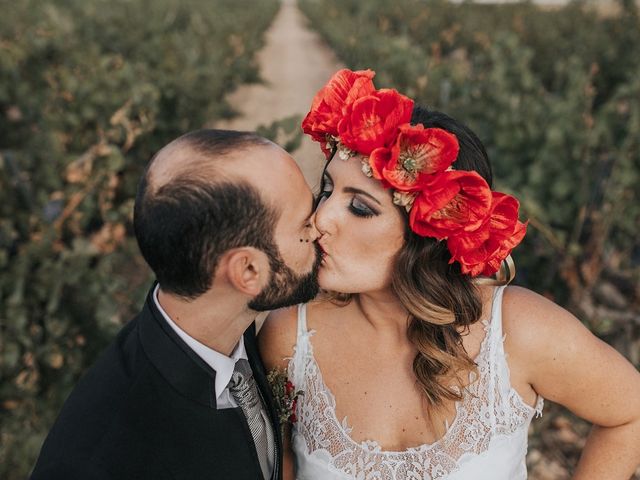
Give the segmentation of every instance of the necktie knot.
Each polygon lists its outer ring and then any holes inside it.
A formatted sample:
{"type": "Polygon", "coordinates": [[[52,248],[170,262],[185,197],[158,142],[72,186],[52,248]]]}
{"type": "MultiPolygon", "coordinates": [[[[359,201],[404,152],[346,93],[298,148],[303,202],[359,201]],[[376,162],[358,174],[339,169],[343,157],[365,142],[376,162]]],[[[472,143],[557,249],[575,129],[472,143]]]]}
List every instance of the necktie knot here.
{"type": "Polygon", "coordinates": [[[241,359],[236,362],[235,368],[229,383],[229,390],[239,406],[245,406],[250,409],[252,409],[258,404],[259,400],[256,389],[252,388],[255,385],[255,381],[249,364],[247,360],[241,359]]]}

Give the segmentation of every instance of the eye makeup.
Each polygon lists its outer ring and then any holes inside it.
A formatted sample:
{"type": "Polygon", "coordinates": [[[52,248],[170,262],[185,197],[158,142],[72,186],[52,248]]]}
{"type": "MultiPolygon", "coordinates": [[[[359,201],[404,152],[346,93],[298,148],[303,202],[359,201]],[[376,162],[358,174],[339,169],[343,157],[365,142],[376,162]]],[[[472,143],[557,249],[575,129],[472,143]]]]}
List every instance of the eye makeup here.
{"type": "Polygon", "coordinates": [[[364,218],[368,218],[373,216],[377,216],[379,213],[371,208],[365,203],[360,200],[354,196],[349,205],[349,210],[356,216],[364,218]]]}
{"type": "MultiPolygon", "coordinates": [[[[347,194],[352,194],[351,200],[348,206],[349,211],[354,215],[361,218],[367,218],[379,215],[379,211],[372,207],[365,201],[358,197],[363,196],[379,204],[381,203],[374,197],[365,191],[351,187],[345,187],[342,191],[347,194]]],[[[322,182],[321,191],[316,200],[316,206],[331,195],[333,191],[333,183],[329,174],[326,171],[322,182]]]]}

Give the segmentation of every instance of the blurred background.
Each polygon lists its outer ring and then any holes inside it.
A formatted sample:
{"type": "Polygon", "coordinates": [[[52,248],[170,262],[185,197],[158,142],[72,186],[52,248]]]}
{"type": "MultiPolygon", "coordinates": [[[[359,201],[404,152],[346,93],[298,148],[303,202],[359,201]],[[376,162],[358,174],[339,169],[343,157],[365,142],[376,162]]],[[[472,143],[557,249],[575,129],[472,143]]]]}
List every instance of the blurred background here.
{"type": "MultiPolygon", "coordinates": [[[[499,189],[521,198],[524,217],[530,220],[529,234],[514,256],[519,269],[516,283],[534,289],[574,312],[588,327],[638,366],[640,362],[640,25],[637,1],[450,2],[439,0],[198,0],[0,0],[0,433],[0,479],[25,479],[65,397],[88,366],[141,305],[152,279],[136,248],[131,221],[136,184],[145,165],[155,150],[186,131],[210,125],[256,130],[286,146],[297,158],[312,188],[317,185],[322,162],[318,147],[301,138],[298,125],[316,91],[339,67],[376,70],[376,87],[391,87],[466,122],[487,145],[499,189]]],[[[533,422],[528,459],[530,479],[569,479],[589,426],[548,401],[543,417],[533,422]]]]}

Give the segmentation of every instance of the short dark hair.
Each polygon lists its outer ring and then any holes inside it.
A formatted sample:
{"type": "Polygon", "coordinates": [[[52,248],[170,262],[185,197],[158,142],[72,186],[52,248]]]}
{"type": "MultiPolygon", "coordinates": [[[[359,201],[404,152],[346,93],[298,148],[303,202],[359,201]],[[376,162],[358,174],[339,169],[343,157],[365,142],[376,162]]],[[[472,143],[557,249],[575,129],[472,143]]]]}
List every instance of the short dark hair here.
{"type": "MultiPolygon", "coordinates": [[[[193,300],[207,291],[211,286],[213,276],[221,255],[230,249],[245,246],[251,246],[266,252],[277,251],[273,238],[274,229],[279,215],[274,206],[266,205],[257,189],[245,181],[215,181],[202,179],[213,175],[198,175],[198,171],[179,174],[157,189],[149,188],[149,166],[139,184],[134,209],[134,230],[141,253],[155,274],[163,290],[193,300]]],[[[267,140],[252,133],[208,129],[188,133],[174,142],[177,146],[188,148],[212,162],[240,149],[268,144],[267,140]]]]}

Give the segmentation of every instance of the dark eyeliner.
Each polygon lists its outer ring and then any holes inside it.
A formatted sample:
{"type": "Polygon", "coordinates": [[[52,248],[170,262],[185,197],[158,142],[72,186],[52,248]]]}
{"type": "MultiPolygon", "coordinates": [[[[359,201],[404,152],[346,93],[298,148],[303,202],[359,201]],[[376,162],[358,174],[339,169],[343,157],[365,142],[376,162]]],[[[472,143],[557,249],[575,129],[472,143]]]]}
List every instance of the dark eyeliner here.
{"type": "Polygon", "coordinates": [[[364,208],[355,207],[354,203],[357,199],[354,197],[350,203],[348,207],[351,212],[355,215],[362,218],[367,218],[377,216],[379,212],[377,212],[366,205],[365,203],[358,200],[358,203],[362,205],[364,208]]]}

